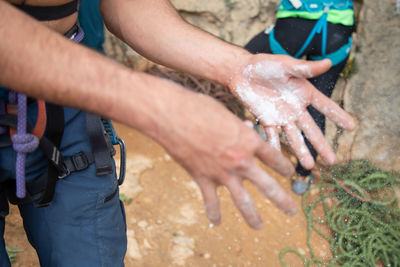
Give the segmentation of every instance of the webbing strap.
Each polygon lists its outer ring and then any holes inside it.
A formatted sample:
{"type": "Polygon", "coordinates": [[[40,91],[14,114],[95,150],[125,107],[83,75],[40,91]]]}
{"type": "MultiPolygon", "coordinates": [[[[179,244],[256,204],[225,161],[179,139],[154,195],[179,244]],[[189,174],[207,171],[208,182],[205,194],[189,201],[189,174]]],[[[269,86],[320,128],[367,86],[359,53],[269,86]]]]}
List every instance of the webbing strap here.
{"type": "Polygon", "coordinates": [[[289,54],[279,43],[276,39],[274,35],[274,29],[272,29],[269,34],[269,37],[270,47],[273,54],[282,55],[289,55],[289,54]]]}
{"type": "Polygon", "coordinates": [[[33,17],[38,20],[41,21],[57,20],[68,16],[78,11],[80,6],[80,0],[74,0],[70,2],[62,5],[56,6],[38,6],[24,5],[12,4],[17,8],[33,17]]]}
{"type": "Polygon", "coordinates": [[[94,158],[96,167],[96,175],[100,176],[103,175],[110,174],[113,172],[113,168],[112,161],[110,155],[110,150],[105,138],[103,125],[99,116],[90,113],[86,113],[86,128],[94,158]]]}
{"type": "Polygon", "coordinates": [[[39,145],[42,151],[51,151],[51,159],[48,160],[49,164],[48,165],[47,176],[45,188],[42,196],[40,200],[36,206],[41,207],[48,206],[52,200],[54,195],[55,190],[55,186],[60,172],[59,168],[52,162],[56,162],[60,163],[62,160],[62,156],[59,150],[64,129],[64,112],[63,107],[54,104],[46,103],[46,106],[48,118],[48,126],[46,136],[55,146],[50,147],[50,145],[42,139],[39,145]]]}
{"type": "MultiPolygon", "coordinates": [[[[300,49],[295,55],[294,57],[297,58],[299,58],[303,53],[310,43],[314,37],[316,33],[321,33],[321,29],[322,31],[326,26],[327,22],[326,17],[327,19],[327,13],[324,13],[322,17],[318,20],[308,37],[303,45],[300,49]]],[[[324,39],[323,42],[322,53],[324,54],[325,52],[324,43],[324,39]]],[[[326,40],[325,42],[325,47],[326,45],[326,40]]],[[[325,33],[325,37],[326,39],[326,35],[325,33]]]]}
{"type": "Polygon", "coordinates": [[[309,57],[313,60],[320,60],[325,59],[327,58],[331,60],[332,64],[332,66],[334,66],[338,64],[344,60],[349,56],[351,49],[352,42],[352,38],[350,36],[349,39],[348,43],[343,46],[337,50],[324,56],[311,56],[309,57]]]}

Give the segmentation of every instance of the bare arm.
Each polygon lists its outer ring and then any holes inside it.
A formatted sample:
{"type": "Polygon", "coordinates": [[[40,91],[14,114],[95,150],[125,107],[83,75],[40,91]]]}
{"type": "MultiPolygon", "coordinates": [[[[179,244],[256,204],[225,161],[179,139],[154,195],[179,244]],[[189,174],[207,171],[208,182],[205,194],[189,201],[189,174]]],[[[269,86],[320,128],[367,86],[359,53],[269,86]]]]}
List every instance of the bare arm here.
{"type": "Polygon", "coordinates": [[[128,44],[136,51],[140,53],[144,56],[156,62],[179,70],[213,80],[227,86],[234,72],[241,63],[245,57],[249,57],[251,55],[242,48],[227,43],[185,22],[179,15],[169,1],[165,0],[135,0],[131,1],[119,0],[101,0],[101,9],[105,23],[108,29],[128,44]]]}
{"type": "Polygon", "coordinates": [[[267,55],[253,55],[241,48],[225,42],[183,21],[168,0],[102,0],[101,8],[107,27],[114,33],[143,55],[152,60],[171,67],[216,81],[228,87],[259,120],[266,128],[270,143],[279,149],[277,128],[281,127],[285,132],[293,149],[303,166],[310,168],[314,166],[314,161],[306,146],[300,131],[305,133],[323,159],[329,164],[333,164],[336,159],[335,153],[326,141],[323,135],[306,111],[307,105],[312,105],[332,120],[345,129],[351,129],[355,127],[353,119],[337,105],[318,91],[306,79],[317,76],[330,69],[329,60],[317,62],[308,62],[291,58],[287,56],[267,55]]]}
{"type": "Polygon", "coordinates": [[[106,116],[135,128],[155,139],[192,175],[202,190],[209,219],[214,223],[219,223],[221,219],[216,191],[217,185],[224,185],[231,191],[233,200],[250,226],[257,228],[261,227],[261,219],[257,213],[248,194],[241,183],[241,179],[249,179],[265,196],[270,198],[280,209],[289,214],[293,214],[296,210],[294,203],[278,184],[255,164],[254,156],[284,175],[289,176],[293,173],[293,168],[288,160],[280,153],[263,142],[257,134],[218,103],[209,97],[193,93],[173,83],[141,73],[134,72],[91,50],[70,41],[40,24],[4,2],[0,0],[0,68],[0,84],[33,97],[94,112],[106,116]]]}

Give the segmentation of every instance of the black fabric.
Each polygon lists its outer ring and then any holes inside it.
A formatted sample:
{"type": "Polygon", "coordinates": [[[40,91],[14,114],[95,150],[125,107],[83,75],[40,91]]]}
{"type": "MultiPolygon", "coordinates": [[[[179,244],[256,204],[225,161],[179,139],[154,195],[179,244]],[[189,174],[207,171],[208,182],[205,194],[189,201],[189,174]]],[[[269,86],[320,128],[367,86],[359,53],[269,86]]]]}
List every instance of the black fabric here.
{"type": "Polygon", "coordinates": [[[6,192],[4,185],[0,184],[0,219],[4,219],[9,213],[9,207],[7,199],[6,192]]]}
{"type": "MultiPolygon", "coordinates": [[[[48,129],[47,127],[46,137],[58,148],[58,152],[53,149],[53,153],[52,158],[56,161],[60,160],[62,156],[59,152],[59,148],[61,143],[62,136],[64,129],[64,112],[63,107],[54,104],[46,103],[47,117],[47,121],[48,129]]],[[[52,160],[47,160],[49,161],[45,189],[41,198],[37,205],[39,207],[48,206],[52,200],[54,195],[56,183],[59,176],[60,169],[53,164],[52,160]]],[[[41,149],[46,145],[46,142],[43,142],[43,137],[39,145],[41,149]]]]}
{"type": "MultiPolygon", "coordinates": [[[[277,20],[274,29],[275,38],[280,44],[289,54],[294,55],[302,46],[315,25],[316,21],[299,18],[286,18],[277,20]]],[[[354,26],[346,26],[339,24],[328,23],[328,29],[326,53],[331,53],[348,43],[348,39],[354,30],[354,26]]],[[[327,72],[319,76],[309,80],[317,89],[327,96],[331,96],[336,83],[347,62],[347,59],[333,67],[327,72]]],[[[251,40],[245,47],[250,52],[254,54],[261,53],[271,53],[268,34],[261,32],[251,40]]],[[[322,34],[317,34],[311,42],[302,55],[309,59],[309,56],[320,56],[322,48],[322,34]]],[[[316,123],[323,132],[325,131],[325,116],[310,105],[308,111],[316,123]]],[[[296,173],[301,176],[307,176],[312,172],[304,168],[299,164],[296,168],[296,173]]],[[[314,159],[318,156],[316,151],[307,138],[303,138],[314,159]]]]}
{"type": "Polygon", "coordinates": [[[74,0],[70,2],[62,5],[56,6],[38,6],[24,5],[20,5],[14,4],[15,7],[26,13],[36,19],[40,21],[44,21],[55,20],[63,18],[68,16],[78,11],[79,10],[80,0],[74,0]]]}
{"type": "Polygon", "coordinates": [[[7,194],[7,198],[10,203],[15,205],[28,204],[40,199],[41,196],[46,184],[47,176],[48,175],[44,174],[39,177],[33,181],[26,183],[26,193],[25,197],[21,199],[21,198],[16,197],[15,193],[16,191],[16,187],[15,180],[8,180],[1,185],[4,186],[4,187],[7,194]]]}
{"type": "Polygon", "coordinates": [[[0,116],[0,124],[1,126],[5,126],[13,128],[17,128],[17,115],[9,114],[3,114],[1,115],[0,116]]]}
{"type": "Polygon", "coordinates": [[[86,128],[95,162],[96,168],[96,175],[100,176],[103,175],[109,174],[113,172],[113,167],[111,158],[110,153],[110,146],[107,142],[104,134],[104,130],[103,125],[99,116],[87,112],[86,119],[86,128]]]}

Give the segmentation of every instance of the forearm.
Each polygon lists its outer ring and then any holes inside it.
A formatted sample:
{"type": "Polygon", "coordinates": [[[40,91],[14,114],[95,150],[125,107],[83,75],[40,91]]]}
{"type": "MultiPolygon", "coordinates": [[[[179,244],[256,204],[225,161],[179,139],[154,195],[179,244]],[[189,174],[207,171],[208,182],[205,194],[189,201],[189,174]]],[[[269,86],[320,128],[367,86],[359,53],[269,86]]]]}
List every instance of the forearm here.
{"type": "Polygon", "coordinates": [[[167,113],[169,105],[174,105],[174,101],[180,101],[181,95],[185,94],[184,90],[173,84],[148,75],[134,72],[103,56],[71,41],[43,26],[0,0],[0,25],[8,25],[0,27],[0,84],[33,97],[42,99],[59,104],[75,107],[104,115],[136,128],[149,135],[158,139],[156,131],[158,119],[167,113]],[[167,101],[163,101],[169,96],[176,96],[167,101]]]}
{"type": "Polygon", "coordinates": [[[126,42],[135,50],[144,56],[158,63],[186,72],[216,81],[224,85],[228,85],[230,79],[240,64],[243,59],[248,53],[243,49],[234,45],[230,45],[207,33],[185,22],[178,14],[168,1],[164,0],[135,0],[131,1],[119,0],[102,0],[101,8],[107,28],[126,42]]]}

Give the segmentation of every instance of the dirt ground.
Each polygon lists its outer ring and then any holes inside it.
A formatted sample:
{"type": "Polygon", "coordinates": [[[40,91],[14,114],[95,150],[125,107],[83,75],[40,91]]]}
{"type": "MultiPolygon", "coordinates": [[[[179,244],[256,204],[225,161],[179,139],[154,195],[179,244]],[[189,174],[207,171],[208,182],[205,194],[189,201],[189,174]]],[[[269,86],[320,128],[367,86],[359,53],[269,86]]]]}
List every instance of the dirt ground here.
{"type": "MultiPolygon", "coordinates": [[[[182,168],[155,142],[135,131],[117,124],[117,129],[121,137],[125,139],[128,150],[127,177],[120,193],[125,197],[127,221],[128,249],[125,261],[126,266],[269,266],[280,266],[279,255],[281,250],[288,247],[297,249],[304,255],[308,255],[306,241],[307,223],[301,208],[301,197],[291,193],[289,180],[269,171],[294,198],[300,210],[293,218],[286,216],[278,210],[253,187],[249,184],[246,185],[264,221],[264,227],[258,231],[250,229],[243,220],[233,204],[226,190],[220,190],[223,219],[221,225],[212,227],[207,220],[200,193],[196,185],[182,168]]],[[[39,266],[35,252],[26,240],[17,209],[12,206],[11,213],[7,218],[6,242],[9,247],[16,247],[24,251],[17,254],[14,266],[39,266]]],[[[329,244],[316,238],[312,238],[314,252],[323,258],[329,257],[329,244]]],[[[303,266],[298,257],[287,255],[285,259],[289,266],[303,266]]]]}

